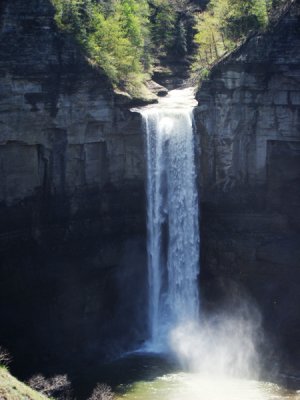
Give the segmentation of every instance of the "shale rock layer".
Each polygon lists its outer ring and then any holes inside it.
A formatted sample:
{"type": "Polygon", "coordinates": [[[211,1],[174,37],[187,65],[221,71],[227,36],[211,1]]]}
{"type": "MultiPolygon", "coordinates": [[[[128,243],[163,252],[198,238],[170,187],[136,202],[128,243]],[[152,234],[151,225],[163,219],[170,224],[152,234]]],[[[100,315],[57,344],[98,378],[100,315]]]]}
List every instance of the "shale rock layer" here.
{"type": "Polygon", "coordinates": [[[266,325],[295,360],[299,360],[300,336],[300,316],[299,312],[300,296],[300,147],[300,1],[293,1],[284,11],[282,16],[266,33],[253,35],[237,50],[214,67],[209,79],[203,82],[197,96],[199,103],[196,114],[199,137],[202,204],[202,261],[204,277],[215,283],[217,279],[232,280],[243,284],[251,293],[263,310],[266,325]]]}

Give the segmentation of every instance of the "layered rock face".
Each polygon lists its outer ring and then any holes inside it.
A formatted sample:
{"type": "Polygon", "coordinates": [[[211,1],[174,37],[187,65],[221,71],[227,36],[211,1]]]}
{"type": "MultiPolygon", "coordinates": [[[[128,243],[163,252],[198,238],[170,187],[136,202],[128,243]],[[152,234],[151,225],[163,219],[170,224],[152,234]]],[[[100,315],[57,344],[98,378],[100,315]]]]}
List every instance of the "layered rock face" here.
{"type": "Polygon", "coordinates": [[[54,10],[49,0],[7,0],[0,4],[0,241],[1,263],[0,304],[1,320],[0,343],[7,346],[14,356],[17,365],[21,358],[28,367],[28,357],[39,366],[51,360],[57,365],[61,359],[68,358],[79,361],[78,354],[90,353],[94,357],[99,349],[107,348],[107,343],[100,343],[104,337],[125,338],[133,323],[133,316],[141,312],[145,289],[140,281],[145,282],[145,243],[144,147],[139,118],[122,107],[122,99],[115,98],[110,84],[102,72],[91,66],[69,36],[57,29],[54,19],[54,10]]]}
{"type": "Polygon", "coordinates": [[[236,281],[246,286],[262,308],[266,325],[295,360],[299,360],[300,316],[299,310],[300,298],[300,87],[300,1],[293,1],[270,31],[250,37],[240,48],[214,68],[209,79],[203,83],[197,95],[199,106],[196,112],[201,154],[202,231],[202,252],[203,280],[212,285],[207,294],[212,297],[214,284],[218,278],[236,281]]]}

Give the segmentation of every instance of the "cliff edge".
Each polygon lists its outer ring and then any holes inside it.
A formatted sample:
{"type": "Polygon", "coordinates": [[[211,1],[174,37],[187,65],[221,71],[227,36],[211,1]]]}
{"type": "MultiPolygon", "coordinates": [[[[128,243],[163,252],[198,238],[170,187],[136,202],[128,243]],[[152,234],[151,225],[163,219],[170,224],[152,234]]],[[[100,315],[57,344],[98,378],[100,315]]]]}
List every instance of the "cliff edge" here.
{"type": "Polygon", "coordinates": [[[111,85],[102,71],[93,67],[68,33],[58,30],[54,20],[55,11],[50,0],[5,0],[0,3],[0,271],[0,306],[1,322],[0,343],[9,349],[14,358],[13,370],[21,376],[52,367],[74,368],[86,359],[101,360],[129,344],[132,331],[142,336],[145,328],[138,325],[139,314],[143,312],[145,293],[143,282],[146,266],[145,233],[144,147],[139,117],[126,109],[123,98],[114,94],[111,85]]]}
{"type": "Polygon", "coordinates": [[[250,292],[262,308],[266,325],[295,362],[299,361],[300,314],[298,306],[300,302],[300,91],[300,1],[291,1],[284,10],[279,20],[264,33],[253,35],[239,48],[213,68],[208,79],[203,82],[197,94],[199,105],[196,111],[196,117],[199,135],[200,175],[202,199],[202,255],[203,279],[209,282],[225,279],[242,283],[250,292]]]}

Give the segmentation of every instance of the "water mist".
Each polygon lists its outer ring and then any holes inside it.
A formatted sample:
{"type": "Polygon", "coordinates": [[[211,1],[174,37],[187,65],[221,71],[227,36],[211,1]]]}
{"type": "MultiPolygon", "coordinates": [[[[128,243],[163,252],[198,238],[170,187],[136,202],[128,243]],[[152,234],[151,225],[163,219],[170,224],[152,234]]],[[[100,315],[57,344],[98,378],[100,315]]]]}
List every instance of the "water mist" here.
{"type": "Polygon", "coordinates": [[[223,310],[206,316],[200,305],[199,286],[200,265],[199,260],[200,238],[198,200],[199,196],[197,192],[193,121],[193,108],[196,104],[191,89],[173,91],[156,105],[150,106],[138,111],[142,114],[147,140],[147,181],[148,219],[149,321],[149,340],[141,350],[152,353],[169,353],[182,365],[182,372],[178,371],[143,381],[139,379],[124,396],[129,400],[254,400],[298,399],[276,385],[258,381],[260,374],[260,358],[258,349],[262,349],[262,332],[260,312],[250,302],[228,285],[225,292],[230,294],[230,301],[223,310]]]}
{"type": "Polygon", "coordinates": [[[260,314],[252,307],[244,305],[234,312],[223,312],[212,316],[200,318],[198,321],[191,321],[186,324],[177,326],[170,334],[170,341],[173,350],[184,369],[196,373],[200,373],[207,376],[254,379],[258,379],[260,374],[260,359],[258,351],[262,343],[263,336],[262,332],[260,314]]]}
{"type": "Polygon", "coordinates": [[[199,249],[200,245],[198,199],[196,176],[193,121],[193,108],[196,104],[191,89],[172,91],[167,98],[161,100],[159,105],[150,106],[141,111],[146,132],[147,146],[148,185],[147,189],[148,209],[148,255],[149,277],[149,312],[150,338],[146,349],[156,352],[172,351],[177,357],[184,368],[190,371],[223,376],[257,377],[259,370],[259,358],[256,350],[261,331],[259,313],[254,308],[245,305],[239,306],[237,310],[206,317],[199,310],[198,276],[200,271],[199,258],[199,249]]]}

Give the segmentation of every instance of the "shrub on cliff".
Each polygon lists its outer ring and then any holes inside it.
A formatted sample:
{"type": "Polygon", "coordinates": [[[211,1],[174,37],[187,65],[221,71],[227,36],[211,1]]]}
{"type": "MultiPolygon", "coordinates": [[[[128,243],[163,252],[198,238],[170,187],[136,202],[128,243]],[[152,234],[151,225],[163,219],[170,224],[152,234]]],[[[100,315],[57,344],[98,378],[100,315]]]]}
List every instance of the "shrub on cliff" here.
{"type": "Polygon", "coordinates": [[[252,31],[262,30],[267,27],[269,20],[269,15],[278,7],[288,0],[211,0],[205,12],[199,15],[198,19],[197,28],[198,32],[195,37],[195,40],[198,45],[198,51],[197,60],[195,63],[195,69],[201,76],[201,71],[205,71],[226,53],[231,51],[252,31]]]}
{"type": "Polygon", "coordinates": [[[0,347],[0,367],[7,367],[11,361],[11,357],[9,353],[6,349],[1,346],[0,347]]]}
{"type": "Polygon", "coordinates": [[[152,72],[154,59],[173,52],[179,57],[185,56],[187,49],[187,33],[181,16],[187,12],[189,1],[183,0],[51,0],[56,10],[55,17],[58,27],[71,33],[84,49],[91,63],[102,68],[116,88],[128,91],[131,95],[143,90],[142,85],[149,79],[152,72]]]}
{"type": "Polygon", "coordinates": [[[68,400],[72,398],[71,384],[66,375],[57,375],[51,378],[45,378],[42,374],[38,374],[29,379],[27,383],[31,388],[48,397],[54,398],[58,400],[68,400]]]}
{"type": "Polygon", "coordinates": [[[103,69],[114,85],[124,88],[131,85],[139,84],[141,77],[146,79],[150,65],[146,49],[146,44],[150,34],[148,17],[149,15],[149,8],[146,0],[119,0],[104,2],[99,2],[92,0],[52,0],[56,10],[56,21],[59,27],[72,33],[85,50],[92,63],[98,65],[103,69]]]}
{"type": "Polygon", "coordinates": [[[104,384],[97,384],[91,395],[88,399],[89,400],[112,400],[114,399],[114,395],[111,389],[108,385],[104,384]]]}

